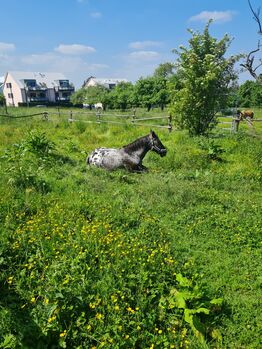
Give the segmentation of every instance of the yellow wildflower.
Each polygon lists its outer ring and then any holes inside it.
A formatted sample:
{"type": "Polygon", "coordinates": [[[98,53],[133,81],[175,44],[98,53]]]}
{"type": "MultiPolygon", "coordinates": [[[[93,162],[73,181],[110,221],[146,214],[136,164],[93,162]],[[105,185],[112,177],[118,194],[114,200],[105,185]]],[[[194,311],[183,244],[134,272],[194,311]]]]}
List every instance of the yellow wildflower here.
{"type": "Polygon", "coordinates": [[[60,337],[62,337],[66,336],[67,331],[65,329],[61,334],[60,332],[60,337]]]}

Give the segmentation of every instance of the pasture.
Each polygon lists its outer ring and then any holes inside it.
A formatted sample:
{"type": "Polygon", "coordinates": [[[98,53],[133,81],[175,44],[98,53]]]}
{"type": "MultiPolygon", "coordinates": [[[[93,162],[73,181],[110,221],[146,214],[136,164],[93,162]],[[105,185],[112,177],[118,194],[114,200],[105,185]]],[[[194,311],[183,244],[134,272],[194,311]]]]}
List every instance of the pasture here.
{"type": "Polygon", "coordinates": [[[137,174],[120,170],[112,172],[86,166],[86,156],[97,147],[121,147],[150,132],[148,126],[134,127],[130,125],[89,124],[82,121],[69,123],[66,118],[61,121],[57,115],[48,121],[34,118],[12,120],[0,118],[0,225],[1,233],[0,256],[0,348],[149,348],[222,348],[257,349],[261,344],[262,326],[261,304],[262,294],[262,247],[261,232],[262,220],[261,169],[262,161],[261,126],[256,128],[256,135],[251,135],[245,126],[235,135],[217,130],[208,138],[191,138],[184,132],[153,129],[169,151],[163,159],[150,151],[143,161],[149,173],[137,174]]]}

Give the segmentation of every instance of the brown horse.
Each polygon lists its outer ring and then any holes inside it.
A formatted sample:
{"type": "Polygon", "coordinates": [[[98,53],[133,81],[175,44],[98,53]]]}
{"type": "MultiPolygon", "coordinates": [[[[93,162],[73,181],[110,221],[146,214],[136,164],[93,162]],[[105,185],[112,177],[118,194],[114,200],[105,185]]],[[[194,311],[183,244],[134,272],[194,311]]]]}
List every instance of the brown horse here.
{"type": "Polygon", "coordinates": [[[251,121],[254,117],[254,112],[251,110],[237,110],[237,115],[240,120],[251,119],[251,121]]]}

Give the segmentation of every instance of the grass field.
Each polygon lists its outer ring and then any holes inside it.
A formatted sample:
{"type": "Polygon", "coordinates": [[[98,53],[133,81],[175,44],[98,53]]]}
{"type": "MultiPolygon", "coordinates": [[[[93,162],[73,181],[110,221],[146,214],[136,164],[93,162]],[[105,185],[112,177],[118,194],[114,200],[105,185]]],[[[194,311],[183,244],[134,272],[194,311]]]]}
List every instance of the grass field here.
{"type": "Polygon", "coordinates": [[[261,232],[262,220],[261,169],[262,151],[260,122],[254,134],[244,127],[236,135],[216,130],[210,138],[191,138],[183,131],[155,130],[169,151],[164,159],[151,152],[147,155],[143,163],[151,170],[145,174],[135,174],[122,171],[109,172],[85,166],[87,153],[99,146],[120,147],[148,133],[150,128],[78,122],[68,123],[67,119],[52,118],[47,122],[37,118],[15,119],[0,118],[0,225],[1,233],[0,256],[0,348],[160,348],[208,348],[257,349],[261,346],[262,326],[261,304],[262,294],[262,245],[261,232]]]}

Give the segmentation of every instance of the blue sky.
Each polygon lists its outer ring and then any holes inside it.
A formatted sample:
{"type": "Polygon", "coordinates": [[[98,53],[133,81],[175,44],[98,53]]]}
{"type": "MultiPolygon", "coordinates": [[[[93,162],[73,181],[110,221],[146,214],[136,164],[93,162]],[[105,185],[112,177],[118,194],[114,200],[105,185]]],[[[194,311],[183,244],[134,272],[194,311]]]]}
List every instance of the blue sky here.
{"type": "MultiPolygon", "coordinates": [[[[174,61],[176,56],[171,52],[173,48],[178,48],[181,44],[185,45],[190,37],[187,28],[202,30],[207,21],[211,16],[214,20],[210,30],[215,37],[220,38],[227,32],[234,39],[229,50],[229,54],[242,53],[248,52],[257,46],[258,37],[257,33],[258,29],[249,9],[247,0],[121,0],[0,0],[1,9],[0,32],[0,77],[10,70],[39,71],[48,71],[63,72],[78,88],[88,76],[115,78],[125,78],[131,81],[136,81],[139,77],[150,75],[159,64],[168,61],[174,61]]],[[[262,3],[258,0],[251,0],[256,10],[262,3]]],[[[246,79],[248,74],[242,74],[241,81],[246,79]]]]}

